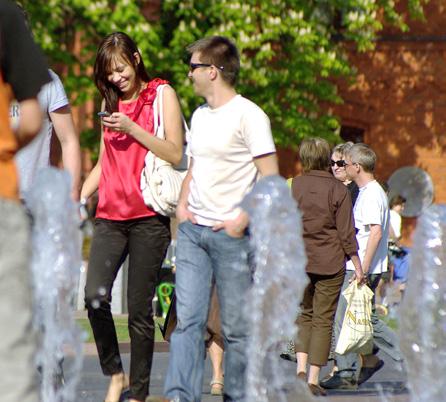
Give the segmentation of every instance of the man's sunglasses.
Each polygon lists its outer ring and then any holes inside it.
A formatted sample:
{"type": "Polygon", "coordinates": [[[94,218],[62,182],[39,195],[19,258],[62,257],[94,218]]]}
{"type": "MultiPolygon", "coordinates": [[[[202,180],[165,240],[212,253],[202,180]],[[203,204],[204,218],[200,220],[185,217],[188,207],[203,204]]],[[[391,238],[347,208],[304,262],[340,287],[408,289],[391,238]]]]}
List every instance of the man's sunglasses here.
{"type": "MultiPolygon", "coordinates": [[[[193,72],[195,69],[203,67],[211,67],[212,65],[213,64],[201,63],[190,63],[189,66],[190,71],[193,72]]],[[[223,71],[224,67],[223,66],[217,67],[217,66],[215,67],[223,71]]]]}
{"type": "Polygon", "coordinates": [[[347,165],[345,161],[346,160],[340,160],[336,161],[332,160],[331,159],[330,164],[333,167],[335,165],[339,167],[345,167],[347,165]]]}

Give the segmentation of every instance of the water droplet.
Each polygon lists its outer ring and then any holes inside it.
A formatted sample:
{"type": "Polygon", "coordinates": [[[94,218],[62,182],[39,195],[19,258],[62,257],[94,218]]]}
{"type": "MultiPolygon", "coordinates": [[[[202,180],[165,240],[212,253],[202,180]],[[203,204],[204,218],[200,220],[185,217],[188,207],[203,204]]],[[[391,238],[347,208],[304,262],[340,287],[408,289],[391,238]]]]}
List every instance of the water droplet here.
{"type": "Polygon", "coordinates": [[[106,260],[105,264],[107,268],[108,266],[108,268],[111,267],[111,261],[110,260],[106,260]]]}
{"type": "Polygon", "coordinates": [[[438,284],[434,282],[432,285],[432,287],[434,290],[438,290],[439,289],[439,285],[438,284]]]}
{"type": "Polygon", "coordinates": [[[431,239],[426,242],[427,247],[430,248],[440,247],[442,244],[442,243],[441,239],[437,238],[433,239],[431,239]]]}
{"type": "Polygon", "coordinates": [[[434,262],[437,266],[441,266],[442,264],[442,263],[439,257],[437,255],[434,259],[434,262]]]}
{"type": "Polygon", "coordinates": [[[106,291],[105,287],[99,287],[98,289],[98,293],[100,296],[104,296],[106,295],[106,291]]]}
{"type": "Polygon", "coordinates": [[[412,350],[417,353],[420,352],[421,349],[420,349],[419,345],[414,343],[413,345],[412,343],[412,350]]]}
{"type": "Polygon", "coordinates": [[[91,302],[91,305],[93,309],[98,309],[100,307],[100,303],[99,300],[95,299],[91,302]]]}

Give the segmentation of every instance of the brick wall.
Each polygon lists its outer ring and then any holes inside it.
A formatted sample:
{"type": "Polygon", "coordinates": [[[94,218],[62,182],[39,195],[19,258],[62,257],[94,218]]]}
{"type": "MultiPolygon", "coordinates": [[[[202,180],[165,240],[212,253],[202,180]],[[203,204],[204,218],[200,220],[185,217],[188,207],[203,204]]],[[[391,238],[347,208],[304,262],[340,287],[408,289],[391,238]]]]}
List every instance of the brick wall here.
{"type": "MultiPolygon", "coordinates": [[[[403,166],[417,166],[427,171],[432,177],[435,188],[434,203],[446,203],[446,103],[446,32],[444,28],[446,19],[446,2],[439,0],[432,0],[426,8],[426,22],[412,21],[410,31],[404,34],[394,29],[385,29],[373,53],[358,53],[352,48],[348,49],[349,58],[357,70],[357,80],[353,85],[340,81],[340,93],[344,100],[344,104],[332,108],[333,112],[340,117],[343,125],[356,127],[364,129],[364,141],[376,151],[378,158],[376,174],[379,181],[386,181],[394,171],[403,166]]],[[[287,175],[296,167],[296,161],[291,158],[288,150],[279,152],[282,174],[287,175]]],[[[405,219],[404,235],[406,243],[410,243],[410,235],[416,221],[412,219],[405,219]]]]}

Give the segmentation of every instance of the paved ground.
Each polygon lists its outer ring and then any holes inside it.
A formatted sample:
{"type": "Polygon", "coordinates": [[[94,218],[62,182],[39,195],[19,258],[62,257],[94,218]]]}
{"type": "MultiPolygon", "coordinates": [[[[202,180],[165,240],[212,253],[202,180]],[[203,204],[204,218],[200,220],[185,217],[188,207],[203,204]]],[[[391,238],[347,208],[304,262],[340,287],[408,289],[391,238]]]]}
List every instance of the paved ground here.
{"type": "MultiPolygon", "coordinates": [[[[364,384],[356,391],[332,391],[327,398],[321,400],[328,402],[354,401],[383,402],[409,402],[410,398],[405,388],[405,376],[395,363],[385,355],[379,355],[385,362],[384,367],[371,378],[368,382],[364,384]]],[[[78,396],[77,401],[88,402],[102,402],[107,385],[107,379],[102,374],[93,348],[90,346],[86,348],[86,354],[84,360],[84,367],[77,394],[78,396]]],[[[156,352],[154,356],[153,368],[151,384],[151,393],[157,395],[162,394],[163,381],[167,367],[169,352],[156,352]]],[[[209,392],[210,389],[209,384],[211,377],[210,363],[206,360],[205,381],[204,379],[202,402],[220,402],[222,398],[211,396],[209,392]]],[[[284,367],[291,379],[295,369],[295,364],[287,361],[283,361],[284,367]]],[[[129,358],[129,353],[123,353],[124,366],[128,368],[129,358]]],[[[128,347],[124,345],[123,350],[124,352],[128,351],[128,347]]]]}

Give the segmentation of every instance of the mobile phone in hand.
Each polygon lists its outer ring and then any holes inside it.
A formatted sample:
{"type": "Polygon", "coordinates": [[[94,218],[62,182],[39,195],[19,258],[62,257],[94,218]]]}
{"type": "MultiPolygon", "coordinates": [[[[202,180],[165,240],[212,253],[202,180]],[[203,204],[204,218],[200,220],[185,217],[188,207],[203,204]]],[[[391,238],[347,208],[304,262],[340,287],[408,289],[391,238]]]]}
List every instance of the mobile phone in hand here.
{"type": "Polygon", "coordinates": [[[96,114],[101,118],[105,117],[109,117],[112,115],[107,111],[101,111],[96,114]]]}

